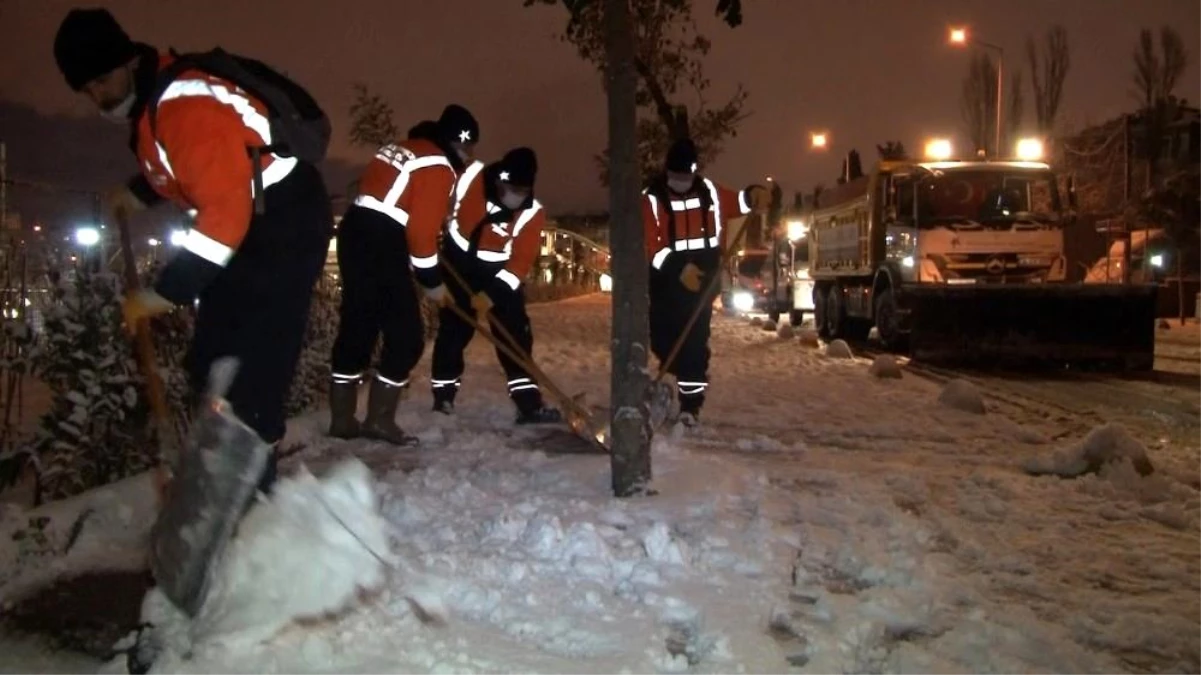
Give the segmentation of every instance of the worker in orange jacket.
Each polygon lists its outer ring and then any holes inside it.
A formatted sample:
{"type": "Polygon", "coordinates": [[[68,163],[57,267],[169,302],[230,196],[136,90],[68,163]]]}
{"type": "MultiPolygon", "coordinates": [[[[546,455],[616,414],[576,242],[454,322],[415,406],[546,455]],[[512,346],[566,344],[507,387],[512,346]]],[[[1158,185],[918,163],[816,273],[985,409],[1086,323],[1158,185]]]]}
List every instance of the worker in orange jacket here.
{"type": "Polygon", "coordinates": [[[401,446],[415,445],[418,441],[394,422],[398,403],[408,386],[410,372],[424,353],[424,329],[414,277],[427,298],[437,303],[450,301],[438,267],[437,238],[449,211],[455,180],[479,138],[479,124],[466,108],[450,104],[436,123],[423,122],[412,129],[408,139],[381,147],[361,176],[358,195],[340,223],[337,234],[337,254],[343,289],[339,331],[333,347],[332,364],[330,436],[346,439],[362,435],[401,446]],[[361,425],[355,416],[358,386],[370,362],[373,346],[382,331],[383,343],[381,359],[371,384],[366,418],[361,425]]]}
{"type": "Polygon", "coordinates": [[[652,350],[660,362],[664,361],[699,304],[701,311],[696,323],[687,334],[675,361],[669,365],[668,372],[676,377],[680,422],[690,427],[697,423],[708,385],[709,343],[713,296],[702,296],[707,280],[720,273],[724,225],[730,220],[749,214],[754,206],[765,198],[766,190],[757,184],[735,192],[699,174],[697,150],[691,139],[681,139],[668,149],[664,171],[654,178],[643,193],[642,206],[646,250],[650,265],[650,327],[652,350]]]}
{"type": "MultiPolygon", "coordinates": [[[[53,48],[58,67],[72,90],[86,94],[108,120],[131,125],[131,142],[141,173],[110,195],[112,208],[129,212],[168,200],[197,213],[181,247],[161,271],[153,287],[128,296],[124,306],[127,323],[199,302],[192,341],[185,362],[195,393],[204,392],[211,364],[219,357],[236,356],[241,364],[227,396],[235,414],[269,444],[280,442],[285,432],[285,402],[301,352],[314,285],[322,271],[332,229],[330,201],[317,167],[291,156],[262,152],[257,173],[249,150],[273,145],[265,104],[233,83],[194,69],[184,70],[164,87],[159,76],[176,58],[131,40],[109,12],[102,9],[73,9],[61,22],[53,48]],[[254,184],[261,185],[262,215],[254,212],[254,184]],[[156,128],[151,126],[147,109],[157,103],[156,128]]],[[[269,488],[275,477],[275,457],[270,459],[260,487],[269,488]]]]}
{"type": "MultiPolygon", "coordinates": [[[[534,336],[526,310],[523,283],[539,253],[546,212],[533,193],[537,169],[536,154],[524,146],[510,151],[498,162],[486,166],[476,161],[457,180],[453,212],[442,241],[442,258],[470,285],[470,292],[457,283],[450,286],[454,302],[465,312],[485,311],[516,340],[520,355],[531,356],[534,336]]],[[[474,328],[455,312],[445,307],[440,313],[431,374],[435,411],[452,414],[464,367],[463,353],[474,335],[474,328]]],[[[508,392],[518,411],[517,424],[555,423],[563,419],[560,411],[545,404],[539,388],[531,373],[498,348],[496,354],[506,375],[508,392]]]]}

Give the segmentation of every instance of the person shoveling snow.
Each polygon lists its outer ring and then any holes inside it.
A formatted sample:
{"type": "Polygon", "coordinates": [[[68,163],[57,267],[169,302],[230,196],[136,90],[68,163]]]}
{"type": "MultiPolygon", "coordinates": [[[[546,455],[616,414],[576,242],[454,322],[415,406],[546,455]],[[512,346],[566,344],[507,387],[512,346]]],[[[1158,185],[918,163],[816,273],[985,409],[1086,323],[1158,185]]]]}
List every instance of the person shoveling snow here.
{"type": "MultiPolygon", "coordinates": [[[[356,459],[347,459],[319,480],[303,469],[295,476],[281,479],[270,497],[262,497],[238,524],[237,533],[214,564],[208,592],[197,614],[192,618],[175,606],[159,588],[152,589],[143,600],[141,619],[145,628],[116,647],[128,652],[127,663],[110,663],[114,673],[128,666],[129,672],[174,671],[187,667],[183,663],[211,651],[256,644],[269,640],[295,620],[324,618],[345,611],[362,597],[383,587],[389,570],[399,562],[391,552],[387,524],[379,512],[379,500],[368,468],[356,459]]],[[[438,617],[437,607],[421,606],[425,613],[438,617]]]]}

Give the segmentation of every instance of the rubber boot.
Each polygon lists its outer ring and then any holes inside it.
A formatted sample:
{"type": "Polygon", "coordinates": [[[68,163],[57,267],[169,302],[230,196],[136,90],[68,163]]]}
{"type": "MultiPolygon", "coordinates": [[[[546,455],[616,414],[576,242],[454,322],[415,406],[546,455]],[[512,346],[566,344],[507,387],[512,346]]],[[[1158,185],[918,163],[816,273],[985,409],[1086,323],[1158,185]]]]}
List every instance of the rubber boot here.
{"type": "Polygon", "coordinates": [[[538,424],[553,424],[562,422],[563,416],[560,410],[545,404],[540,393],[535,388],[512,393],[512,398],[518,409],[518,415],[515,423],[519,425],[538,424]]]}
{"type": "Polygon", "coordinates": [[[359,381],[332,380],[329,394],[331,417],[329,436],[340,439],[352,439],[358,437],[361,432],[361,427],[355,416],[357,407],[358,387],[359,381]]]}
{"type": "Polygon", "coordinates": [[[433,411],[448,415],[454,414],[454,402],[457,391],[457,387],[439,387],[433,389],[433,411]]]}
{"type": "Polygon", "coordinates": [[[372,380],[369,397],[367,416],[361,428],[362,435],[369,438],[390,443],[399,446],[410,446],[418,444],[418,439],[408,434],[395,423],[395,415],[404,387],[387,384],[377,378],[372,380]]]}
{"type": "Polygon", "coordinates": [[[678,421],[688,427],[693,427],[699,425],[699,418],[701,409],[705,399],[705,395],[702,393],[698,394],[680,394],[679,399],[680,407],[678,421]]]}

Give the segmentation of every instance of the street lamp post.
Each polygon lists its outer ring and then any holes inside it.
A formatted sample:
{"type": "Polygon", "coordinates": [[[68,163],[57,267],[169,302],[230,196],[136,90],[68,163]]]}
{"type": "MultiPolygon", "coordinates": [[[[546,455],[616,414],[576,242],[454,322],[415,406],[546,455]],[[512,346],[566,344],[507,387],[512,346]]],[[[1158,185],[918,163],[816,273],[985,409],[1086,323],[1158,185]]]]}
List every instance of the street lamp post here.
{"type": "Polygon", "coordinates": [[[1002,47],[969,36],[967,28],[951,28],[949,40],[954,45],[974,45],[987,49],[994,50],[997,54],[995,130],[994,149],[994,156],[998,158],[1001,154],[1001,138],[1003,95],[1003,67],[1004,51],[1002,47]]]}

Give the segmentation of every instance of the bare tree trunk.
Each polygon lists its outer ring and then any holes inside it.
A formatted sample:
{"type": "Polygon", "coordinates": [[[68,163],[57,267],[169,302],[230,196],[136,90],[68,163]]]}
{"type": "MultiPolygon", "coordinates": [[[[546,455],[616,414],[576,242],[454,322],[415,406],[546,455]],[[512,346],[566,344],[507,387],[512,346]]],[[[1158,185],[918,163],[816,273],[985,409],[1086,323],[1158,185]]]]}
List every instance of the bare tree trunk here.
{"type": "Polygon", "coordinates": [[[1186,317],[1185,300],[1185,291],[1183,283],[1184,279],[1182,262],[1184,251],[1183,247],[1177,246],[1175,252],[1176,273],[1178,292],[1178,313],[1179,325],[1184,326],[1186,317]]]}
{"type": "Polygon", "coordinates": [[[609,124],[609,168],[611,255],[613,269],[611,367],[611,463],[612,485],[615,496],[624,497],[646,494],[651,476],[650,450],[651,430],[647,398],[648,376],[648,265],[644,250],[639,204],[639,166],[636,156],[636,100],[637,76],[634,60],[633,28],[628,0],[604,0],[606,66],[609,124]]]}

